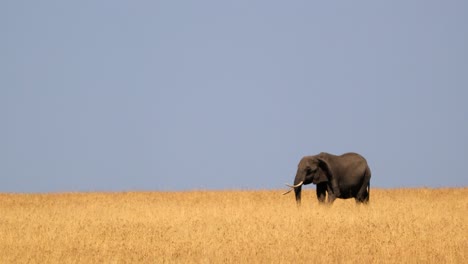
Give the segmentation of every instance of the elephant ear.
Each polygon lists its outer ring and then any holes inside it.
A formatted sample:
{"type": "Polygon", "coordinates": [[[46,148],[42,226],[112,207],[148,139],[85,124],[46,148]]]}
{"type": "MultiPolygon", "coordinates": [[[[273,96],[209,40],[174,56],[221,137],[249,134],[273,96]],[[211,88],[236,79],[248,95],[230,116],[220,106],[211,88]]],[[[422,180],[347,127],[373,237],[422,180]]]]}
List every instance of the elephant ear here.
{"type": "Polygon", "coordinates": [[[340,197],[340,189],[339,189],[337,181],[332,173],[331,164],[327,159],[326,154],[323,154],[318,158],[319,162],[319,166],[326,176],[328,181],[330,181],[332,188],[333,193],[338,197],[340,197]]]}
{"type": "Polygon", "coordinates": [[[327,172],[319,166],[315,175],[312,180],[313,184],[317,184],[328,181],[327,172]]]}
{"type": "Polygon", "coordinates": [[[319,173],[318,182],[331,181],[333,178],[333,176],[331,172],[330,165],[326,158],[322,155],[319,155],[318,159],[319,163],[319,173]]]}

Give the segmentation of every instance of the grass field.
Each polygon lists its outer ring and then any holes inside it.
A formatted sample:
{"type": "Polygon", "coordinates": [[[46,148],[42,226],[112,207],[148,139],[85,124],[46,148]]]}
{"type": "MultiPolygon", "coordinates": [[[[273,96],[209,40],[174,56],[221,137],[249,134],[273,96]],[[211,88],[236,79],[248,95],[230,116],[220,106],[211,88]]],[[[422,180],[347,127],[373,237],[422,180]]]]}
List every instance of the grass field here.
{"type": "Polygon", "coordinates": [[[354,200],[338,200],[330,207],[317,205],[314,188],[307,188],[303,195],[303,207],[297,209],[292,195],[281,196],[282,190],[270,191],[215,191],[42,194],[0,194],[0,263],[226,263],[468,263],[468,188],[448,189],[372,189],[369,206],[356,205],[354,200]]]}

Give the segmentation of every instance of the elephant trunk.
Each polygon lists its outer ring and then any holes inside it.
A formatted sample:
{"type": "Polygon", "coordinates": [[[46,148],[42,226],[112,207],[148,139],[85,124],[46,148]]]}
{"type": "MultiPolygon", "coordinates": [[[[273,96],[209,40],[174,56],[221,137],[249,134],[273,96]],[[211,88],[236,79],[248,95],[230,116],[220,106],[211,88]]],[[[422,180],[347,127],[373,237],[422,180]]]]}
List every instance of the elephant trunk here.
{"type": "Polygon", "coordinates": [[[301,202],[301,194],[302,186],[304,182],[305,178],[305,174],[298,169],[294,182],[294,189],[296,201],[297,205],[300,206],[301,202]]]}
{"type": "Polygon", "coordinates": [[[295,196],[297,205],[300,206],[301,204],[301,193],[302,185],[296,188],[294,188],[295,196]]]}

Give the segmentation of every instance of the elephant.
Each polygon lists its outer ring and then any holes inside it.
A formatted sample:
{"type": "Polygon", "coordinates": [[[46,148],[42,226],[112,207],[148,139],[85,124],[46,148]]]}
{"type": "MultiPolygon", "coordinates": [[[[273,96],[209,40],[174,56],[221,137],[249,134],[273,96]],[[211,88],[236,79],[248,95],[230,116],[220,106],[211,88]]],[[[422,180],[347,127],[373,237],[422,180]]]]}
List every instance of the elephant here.
{"type": "Polygon", "coordinates": [[[354,198],[357,204],[367,204],[369,201],[370,183],[371,173],[370,169],[365,158],[356,153],[346,153],[339,156],[323,152],[317,155],[304,157],[300,160],[293,185],[285,184],[291,189],[283,194],[284,195],[294,190],[297,205],[300,206],[301,202],[301,193],[302,185],[306,185],[312,183],[316,185],[316,192],[317,198],[320,204],[325,203],[326,194],[328,193],[328,204],[332,204],[336,198],[345,199],[354,198]]]}

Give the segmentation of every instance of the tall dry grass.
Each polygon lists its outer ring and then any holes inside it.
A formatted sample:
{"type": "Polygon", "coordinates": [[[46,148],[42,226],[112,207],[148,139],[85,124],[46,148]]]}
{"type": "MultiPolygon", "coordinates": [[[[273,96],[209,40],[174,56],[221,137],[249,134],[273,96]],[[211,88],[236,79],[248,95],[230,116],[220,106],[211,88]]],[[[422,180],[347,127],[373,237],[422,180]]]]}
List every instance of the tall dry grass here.
{"type": "Polygon", "coordinates": [[[318,206],[313,189],[308,188],[303,194],[303,205],[300,210],[296,208],[293,195],[282,196],[280,191],[215,191],[47,194],[0,194],[0,263],[165,263],[169,262],[186,263],[424,263],[468,263],[468,188],[452,189],[417,189],[371,190],[371,200],[368,206],[357,206],[353,200],[337,200],[332,207],[318,206]]]}

